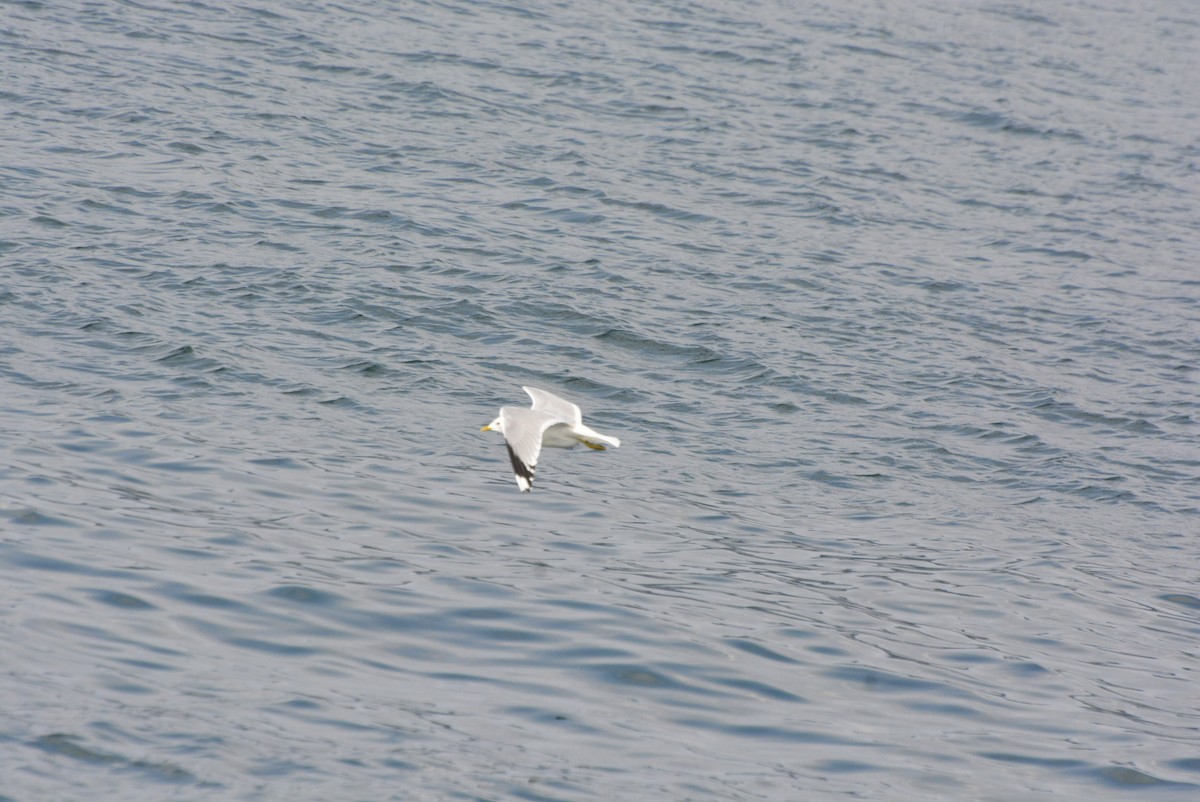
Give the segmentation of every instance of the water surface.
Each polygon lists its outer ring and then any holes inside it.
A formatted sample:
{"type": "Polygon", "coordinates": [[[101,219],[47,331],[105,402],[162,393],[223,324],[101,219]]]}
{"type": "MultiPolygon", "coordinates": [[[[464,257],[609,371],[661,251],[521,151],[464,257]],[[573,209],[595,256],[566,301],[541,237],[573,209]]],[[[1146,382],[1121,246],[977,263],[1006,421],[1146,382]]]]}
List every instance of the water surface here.
{"type": "Polygon", "coordinates": [[[0,798],[391,800],[1195,799],[1200,794],[1196,550],[1200,522],[1197,83],[1200,16],[1181,0],[1041,6],[1001,3],[797,7],[791,3],[349,3],[267,5],[3,3],[0,189],[0,700],[0,798]],[[523,403],[525,383],[577,400],[591,424],[623,441],[605,454],[547,451],[532,494],[518,494],[500,439],[477,432],[502,404],[523,403]]]}

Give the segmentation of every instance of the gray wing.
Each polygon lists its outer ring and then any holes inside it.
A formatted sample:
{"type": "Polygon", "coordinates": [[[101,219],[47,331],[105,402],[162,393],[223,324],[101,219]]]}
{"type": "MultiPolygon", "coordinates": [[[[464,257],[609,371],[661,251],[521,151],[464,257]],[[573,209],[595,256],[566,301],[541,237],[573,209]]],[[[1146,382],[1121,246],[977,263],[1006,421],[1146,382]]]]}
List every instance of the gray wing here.
{"type": "Polygon", "coordinates": [[[542,446],[542,436],[546,429],[561,421],[544,413],[530,409],[511,407],[503,407],[501,411],[502,426],[515,478],[520,489],[527,492],[531,489],[537,462],[542,446]]]}
{"type": "Polygon", "coordinates": [[[581,410],[577,405],[541,389],[526,386],[522,388],[532,399],[532,410],[543,413],[557,419],[568,423],[575,427],[580,426],[582,419],[581,410]]]}

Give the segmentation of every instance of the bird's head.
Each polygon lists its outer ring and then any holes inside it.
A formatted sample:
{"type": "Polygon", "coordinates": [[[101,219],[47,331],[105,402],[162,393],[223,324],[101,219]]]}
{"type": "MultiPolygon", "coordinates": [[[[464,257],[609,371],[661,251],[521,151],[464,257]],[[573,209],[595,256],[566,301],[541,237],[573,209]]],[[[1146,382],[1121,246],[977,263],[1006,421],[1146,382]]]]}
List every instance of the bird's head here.
{"type": "Polygon", "coordinates": [[[489,424],[482,427],[480,431],[495,431],[503,433],[503,427],[501,418],[498,417],[489,424]]]}

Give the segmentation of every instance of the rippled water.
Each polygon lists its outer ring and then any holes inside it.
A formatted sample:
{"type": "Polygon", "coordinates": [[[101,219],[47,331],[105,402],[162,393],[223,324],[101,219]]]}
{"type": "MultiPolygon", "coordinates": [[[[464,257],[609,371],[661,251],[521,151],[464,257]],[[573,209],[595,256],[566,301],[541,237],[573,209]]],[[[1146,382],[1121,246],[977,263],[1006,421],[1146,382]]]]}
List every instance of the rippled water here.
{"type": "Polygon", "coordinates": [[[1195,547],[1200,525],[1199,83],[1200,15],[1191,2],[841,4],[739,3],[288,3],[1,3],[0,252],[0,799],[930,800],[1200,799],[1200,601],[1195,547]],[[499,438],[477,432],[501,404],[524,403],[523,383],[576,399],[595,428],[623,439],[619,451],[544,453],[533,494],[518,494],[499,438]]]}

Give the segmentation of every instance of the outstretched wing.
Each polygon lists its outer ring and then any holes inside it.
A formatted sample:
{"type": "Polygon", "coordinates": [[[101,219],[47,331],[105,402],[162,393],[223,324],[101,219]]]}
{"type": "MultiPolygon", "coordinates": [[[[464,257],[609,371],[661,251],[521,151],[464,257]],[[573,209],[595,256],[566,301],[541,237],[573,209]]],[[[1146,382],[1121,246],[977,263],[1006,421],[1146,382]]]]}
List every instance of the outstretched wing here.
{"type": "Polygon", "coordinates": [[[532,399],[532,410],[568,423],[575,427],[580,426],[582,419],[581,410],[577,405],[541,389],[526,386],[522,388],[532,399]]]}
{"type": "Polygon", "coordinates": [[[503,407],[501,411],[502,426],[515,478],[520,490],[527,493],[531,488],[542,443],[542,436],[546,429],[561,421],[539,411],[513,407],[503,407]]]}

